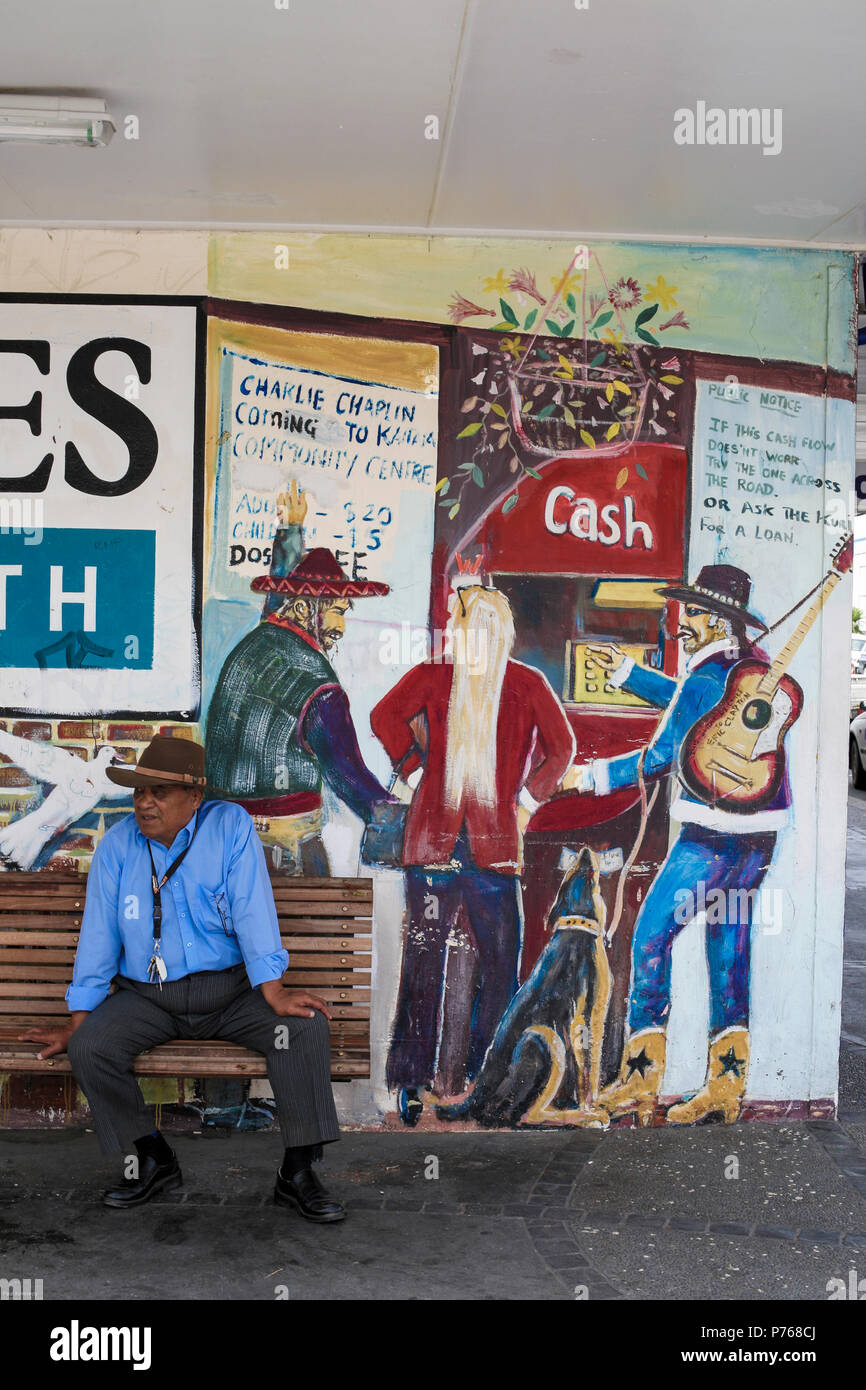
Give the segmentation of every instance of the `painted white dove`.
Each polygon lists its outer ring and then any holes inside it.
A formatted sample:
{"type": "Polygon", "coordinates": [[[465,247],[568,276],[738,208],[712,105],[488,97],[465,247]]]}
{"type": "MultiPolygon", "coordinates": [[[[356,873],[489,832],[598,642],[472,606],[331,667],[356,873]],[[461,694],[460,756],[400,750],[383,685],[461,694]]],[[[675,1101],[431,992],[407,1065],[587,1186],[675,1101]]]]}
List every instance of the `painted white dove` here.
{"type": "Polygon", "coordinates": [[[54,788],[36,809],[0,830],[0,854],[23,870],[29,869],[47,841],[78,820],[101,801],[119,799],[130,795],[130,791],[111,782],[105,775],[105,769],[118,754],[113,747],[104,744],[92,760],[85,762],[78,756],[48,742],[24,739],[0,730],[0,752],[38,782],[54,784],[54,788]]]}

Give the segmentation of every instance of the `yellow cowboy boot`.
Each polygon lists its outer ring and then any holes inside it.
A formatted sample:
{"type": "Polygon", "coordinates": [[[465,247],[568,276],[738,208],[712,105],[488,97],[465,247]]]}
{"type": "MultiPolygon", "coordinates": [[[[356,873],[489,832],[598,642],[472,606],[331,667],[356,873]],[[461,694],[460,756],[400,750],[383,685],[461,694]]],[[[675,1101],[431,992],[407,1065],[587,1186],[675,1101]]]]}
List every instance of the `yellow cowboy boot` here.
{"type": "Polygon", "coordinates": [[[627,1039],[619,1075],[616,1081],[601,1091],[596,1104],[611,1116],[635,1112],[641,1125],[645,1126],[651,1123],[665,1068],[666,1046],[666,1033],[664,1028],[648,1028],[635,1033],[627,1039]]]}
{"type": "Polygon", "coordinates": [[[748,1030],[735,1027],[727,1029],[711,1040],[709,1047],[707,1073],[704,1087],[689,1100],[671,1107],[666,1116],[667,1122],[673,1124],[692,1124],[710,1114],[721,1111],[725,1123],[732,1123],[738,1118],[746,1086],[750,1050],[748,1030]]]}

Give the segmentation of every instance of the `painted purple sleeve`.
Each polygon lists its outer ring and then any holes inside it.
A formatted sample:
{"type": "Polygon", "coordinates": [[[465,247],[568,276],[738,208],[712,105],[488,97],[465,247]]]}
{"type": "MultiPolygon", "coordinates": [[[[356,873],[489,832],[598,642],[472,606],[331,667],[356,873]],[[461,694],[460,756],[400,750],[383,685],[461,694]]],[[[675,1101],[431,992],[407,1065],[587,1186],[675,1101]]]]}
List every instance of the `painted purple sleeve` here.
{"type": "Polygon", "coordinates": [[[358,743],[347,696],[342,688],[329,686],[309,702],[303,717],[303,728],[299,731],[304,741],[317,757],[323,775],[335,793],[353,812],[366,821],[370,819],[373,807],[377,802],[394,800],[365,765],[358,743]]]}

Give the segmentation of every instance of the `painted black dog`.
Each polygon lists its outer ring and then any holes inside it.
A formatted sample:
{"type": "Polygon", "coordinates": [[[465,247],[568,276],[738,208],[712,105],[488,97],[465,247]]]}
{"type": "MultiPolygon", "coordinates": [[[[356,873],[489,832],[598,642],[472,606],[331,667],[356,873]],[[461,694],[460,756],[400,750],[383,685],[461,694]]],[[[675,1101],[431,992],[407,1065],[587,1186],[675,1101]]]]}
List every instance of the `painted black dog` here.
{"type": "Polygon", "coordinates": [[[599,868],[596,856],[585,845],[572,859],[547,920],[553,931],[529,978],[516,993],[497,1028],[471,1095],[456,1105],[435,1107],[439,1119],[471,1119],[490,1127],[523,1124],[568,1124],[607,1128],[609,1115],[594,1104],[599,1091],[602,1038],[612,981],[604,944],[605,909],[599,887],[599,868]]]}

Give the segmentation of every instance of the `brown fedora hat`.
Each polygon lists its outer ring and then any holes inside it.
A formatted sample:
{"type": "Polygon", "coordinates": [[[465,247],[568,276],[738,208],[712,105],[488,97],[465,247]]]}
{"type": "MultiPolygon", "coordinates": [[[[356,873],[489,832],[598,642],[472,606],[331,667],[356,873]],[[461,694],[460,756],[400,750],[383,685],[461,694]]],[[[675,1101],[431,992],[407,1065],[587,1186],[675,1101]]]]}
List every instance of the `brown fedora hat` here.
{"type": "Polygon", "coordinates": [[[207,789],[205,770],[205,750],[202,745],[184,737],[155,736],[141,754],[135,766],[113,764],[106,768],[106,776],[113,782],[121,786],[134,788],[164,784],[174,784],[191,788],[207,789]]]}

